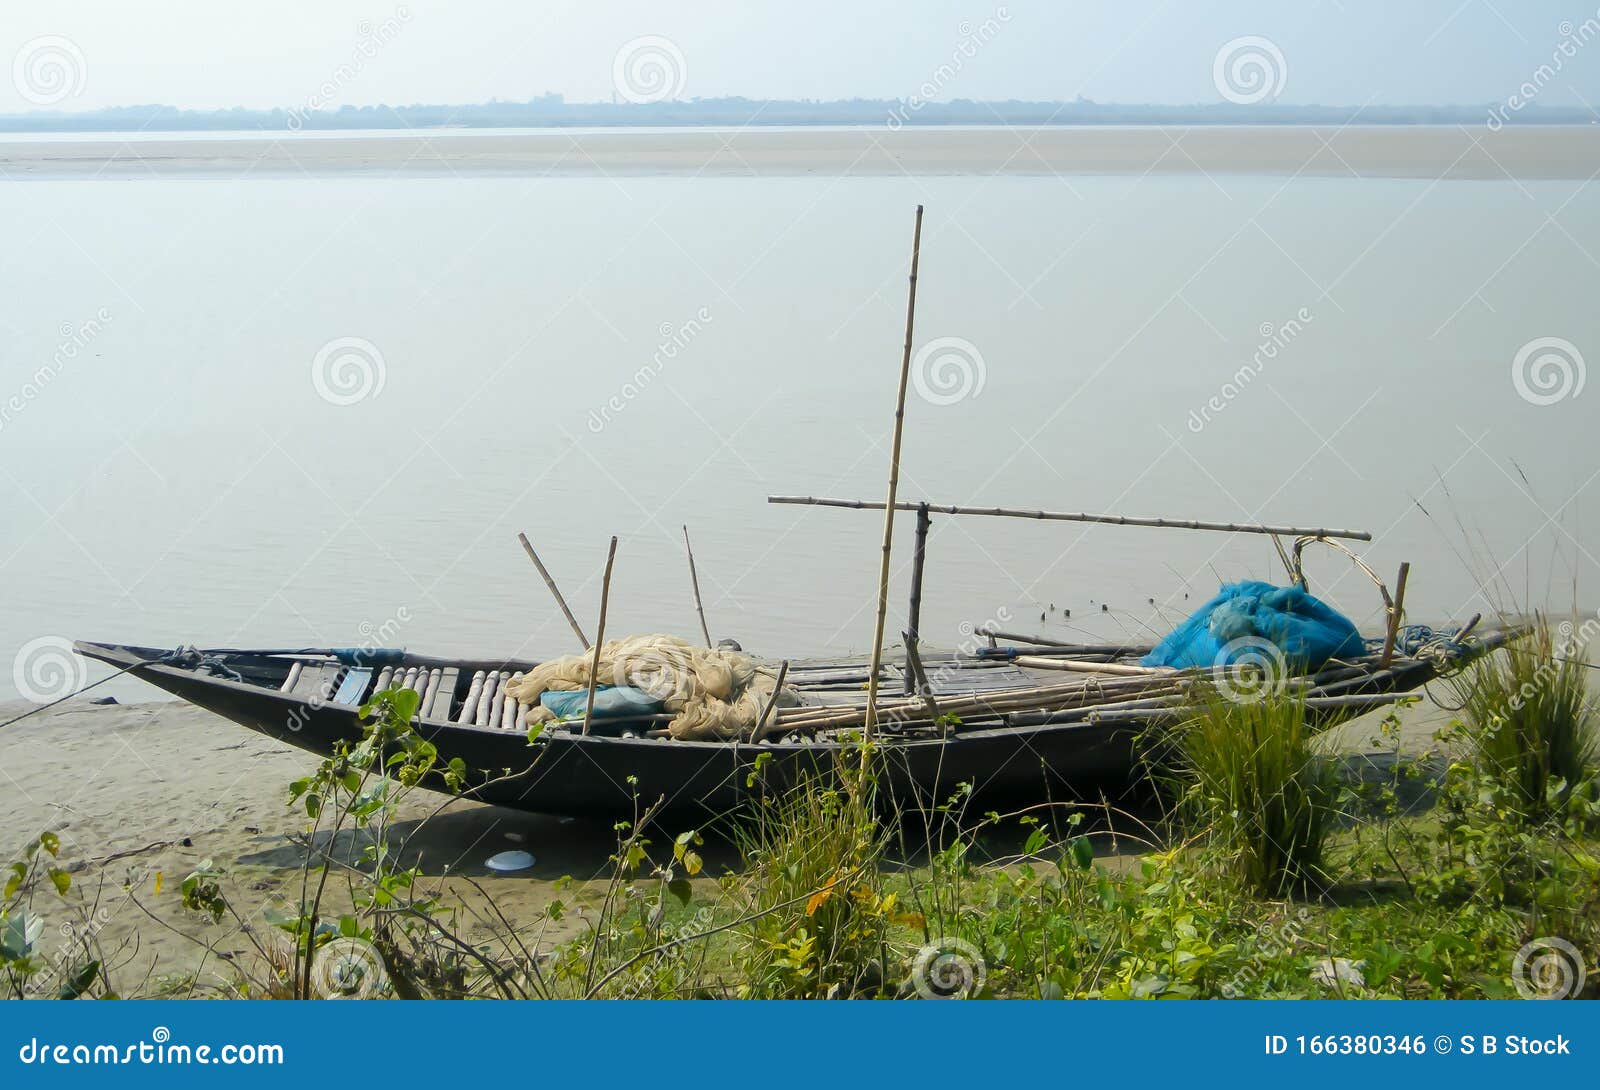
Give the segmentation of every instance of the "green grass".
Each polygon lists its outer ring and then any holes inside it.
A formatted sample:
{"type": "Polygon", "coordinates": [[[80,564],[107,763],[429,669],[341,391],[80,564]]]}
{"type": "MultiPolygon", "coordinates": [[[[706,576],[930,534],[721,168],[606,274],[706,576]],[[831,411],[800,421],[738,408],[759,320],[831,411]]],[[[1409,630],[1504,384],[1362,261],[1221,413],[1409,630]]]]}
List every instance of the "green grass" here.
{"type": "Polygon", "coordinates": [[[1584,646],[1572,638],[1573,624],[1567,621],[1558,630],[1539,622],[1527,636],[1482,659],[1452,681],[1473,765],[1505,793],[1508,810],[1537,823],[1560,812],[1572,790],[1593,776],[1596,753],[1597,704],[1589,692],[1584,646]]]}
{"type": "Polygon", "coordinates": [[[1271,897],[1327,885],[1323,848],[1337,821],[1341,787],[1336,769],[1313,751],[1313,732],[1302,701],[1291,695],[1264,696],[1252,701],[1232,701],[1216,690],[1204,690],[1177,735],[1177,772],[1183,789],[1182,804],[1185,815],[1218,848],[1231,868],[1249,888],[1271,897]]]}

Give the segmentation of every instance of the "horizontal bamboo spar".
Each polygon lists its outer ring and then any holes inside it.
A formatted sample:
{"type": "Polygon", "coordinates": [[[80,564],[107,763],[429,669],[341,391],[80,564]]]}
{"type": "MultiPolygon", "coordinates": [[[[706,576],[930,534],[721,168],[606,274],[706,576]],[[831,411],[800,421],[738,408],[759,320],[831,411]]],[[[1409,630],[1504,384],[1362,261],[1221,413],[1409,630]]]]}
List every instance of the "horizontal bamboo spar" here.
{"type": "MultiPolygon", "coordinates": [[[[1372,540],[1369,532],[1355,530],[1230,523],[1099,514],[1055,512],[994,507],[984,508],[929,503],[928,511],[950,515],[974,515],[1147,527],[1202,530],[1302,537],[1338,538],[1365,541],[1372,540]]],[[[884,502],[811,497],[769,496],[767,502],[777,504],[823,506],[863,510],[883,510],[884,502]]],[[[896,511],[916,511],[920,505],[914,502],[896,502],[896,511]]]]}

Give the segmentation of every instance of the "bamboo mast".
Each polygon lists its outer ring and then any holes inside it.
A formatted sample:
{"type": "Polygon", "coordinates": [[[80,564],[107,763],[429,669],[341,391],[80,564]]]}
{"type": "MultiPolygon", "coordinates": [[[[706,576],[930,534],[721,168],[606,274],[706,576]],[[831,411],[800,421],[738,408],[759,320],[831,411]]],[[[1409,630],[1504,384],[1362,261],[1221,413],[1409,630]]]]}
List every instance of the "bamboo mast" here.
{"type": "Polygon", "coordinates": [[[694,556],[690,542],[687,526],[683,525],[683,532],[690,573],[694,599],[704,639],[708,648],[713,646],[709,633],[704,611],[694,556]]]}
{"type": "Polygon", "coordinates": [[[600,656],[604,640],[610,585],[618,541],[616,536],[611,537],[603,578],[600,610],[596,640],[594,644],[587,692],[582,732],[585,736],[590,733],[590,729],[597,685],[597,675],[600,656]]]}
{"type": "Polygon", "coordinates": [[[904,346],[895,413],[880,565],[876,616],[872,653],[869,669],[866,716],[863,731],[868,740],[872,739],[876,723],[876,709],[889,590],[890,566],[904,423],[904,411],[911,364],[923,205],[916,207],[904,346]]]}

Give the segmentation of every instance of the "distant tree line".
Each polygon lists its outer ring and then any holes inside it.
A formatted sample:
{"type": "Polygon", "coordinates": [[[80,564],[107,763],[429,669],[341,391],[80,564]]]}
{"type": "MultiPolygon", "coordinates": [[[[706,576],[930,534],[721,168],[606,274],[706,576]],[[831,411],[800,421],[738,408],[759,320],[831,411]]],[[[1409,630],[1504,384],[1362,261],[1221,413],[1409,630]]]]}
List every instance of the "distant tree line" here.
{"type": "MultiPolygon", "coordinates": [[[[1238,105],[1222,103],[1183,106],[1011,100],[928,102],[909,108],[906,102],[888,99],[806,100],[759,100],[735,97],[648,103],[568,103],[555,94],[523,102],[496,102],[468,105],[345,106],[334,110],[278,109],[183,110],[165,105],[128,106],[73,113],[45,112],[0,116],[0,131],[19,132],[315,130],[655,126],[784,126],[829,125],[946,126],[955,125],[1114,125],[1483,124],[1497,105],[1404,106],[1238,105]]],[[[1529,106],[1504,119],[1509,124],[1579,124],[1594,121],[1593,115],[1580,108],[1529,106]]]]}

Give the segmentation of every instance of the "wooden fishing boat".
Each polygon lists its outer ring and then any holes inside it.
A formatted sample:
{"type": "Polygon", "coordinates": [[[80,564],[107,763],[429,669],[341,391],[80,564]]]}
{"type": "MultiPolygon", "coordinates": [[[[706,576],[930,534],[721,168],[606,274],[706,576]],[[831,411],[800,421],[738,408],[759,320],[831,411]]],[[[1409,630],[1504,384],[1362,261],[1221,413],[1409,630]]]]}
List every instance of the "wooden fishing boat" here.
{"type": "MultiPolygon", "coordinates": [[[[760,791],[774,792],[814,774],[831,775],[837,756],[855,744],[865,712],[867,664],[837,660],[790,664],[787,677],[801,704],[781,709],[743,740],[699,741],[672,740],[650,717],[551,724],[531,746],[516,703],[505,698],[504,682],[536,663],[442,659],[389,650],[265,651],[175,649],[79,642],[76,650],[253,730],[322,756],[363,736],[359,706],[385,687],[417,690],[420,700],[415,728],[435,745],[443,761],[459,757],[473,772],[465,797],[526,811],[608,817],[631,817],[638,802],[700,819],[732,811],[760,791]]],[[[1136,661],[1147,648],[1073,645],[995,636],[969,653],[923,654],[880,667],[875,737],[883,757],[879,787],[883,799],[907,810],[936,807],[969,784],[972,804],[982,810],[1093,795],[1131,783],[1160,728],[1179,715],[1194,673],[1145,670],[1136,661]],[[905,675],[912,663],[921,667],[908,686],[905,675]]],[[[1326,722],[1382,706],[1505,641],[1505,632],[1453,635],[1402,644],[1387,660],[1373,640],[1371,654],[1284,681],[1302,694],[1311,713],[1326,722]]]]}

